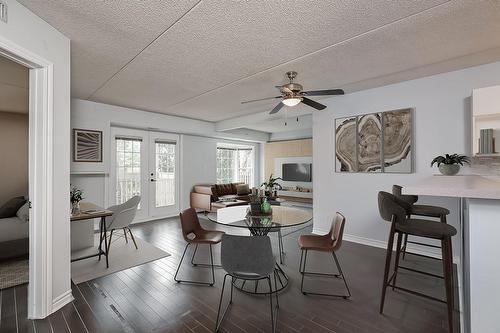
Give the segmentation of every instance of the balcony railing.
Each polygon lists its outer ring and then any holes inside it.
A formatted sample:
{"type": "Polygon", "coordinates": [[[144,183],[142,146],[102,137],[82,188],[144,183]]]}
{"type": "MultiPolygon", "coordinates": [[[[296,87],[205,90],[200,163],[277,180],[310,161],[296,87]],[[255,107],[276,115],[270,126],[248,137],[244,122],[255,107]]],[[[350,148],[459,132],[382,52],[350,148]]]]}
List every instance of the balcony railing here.
{"type": "MultiPolygon", "coordinates": [[[[156,207],[161,207],[175,204],[176,200],[175,175],[174,173],[159,173],[154,184],[156,187],[156,199],[155,201],[156,207]]],[[[141,184],[139,175],[129,175],[125,178],[117,181],[116,202],[118,204],[125,202],[132,197],[136,195],[141,195],[141,184]]]]}

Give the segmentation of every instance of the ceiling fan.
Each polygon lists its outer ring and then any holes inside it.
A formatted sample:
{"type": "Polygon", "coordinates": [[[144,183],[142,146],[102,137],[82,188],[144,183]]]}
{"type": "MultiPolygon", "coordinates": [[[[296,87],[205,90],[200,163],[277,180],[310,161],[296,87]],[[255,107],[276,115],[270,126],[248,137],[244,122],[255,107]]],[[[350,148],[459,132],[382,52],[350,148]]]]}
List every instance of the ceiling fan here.
{"type": "Polygon", "coordinates": [[[294,71],[288,71],[286,74],[290,82],[281,86],[274,86],[280,90],[281,94],[280,96],[271,97],[247,101],[241,102],[243,104],[259,101],[282,98],[280,103],[269,112],[272,114],[277,113],[284,105],[289,106],[295,106],[302,102],[303,103],[318,110],[322,110],[326,108],[326,106],[308,98],[310,96],[342,95],[345,93],[342,89],[321,90],[309,91],[303,91],[302,85],[293,82],[298,73],[294,71]]]}

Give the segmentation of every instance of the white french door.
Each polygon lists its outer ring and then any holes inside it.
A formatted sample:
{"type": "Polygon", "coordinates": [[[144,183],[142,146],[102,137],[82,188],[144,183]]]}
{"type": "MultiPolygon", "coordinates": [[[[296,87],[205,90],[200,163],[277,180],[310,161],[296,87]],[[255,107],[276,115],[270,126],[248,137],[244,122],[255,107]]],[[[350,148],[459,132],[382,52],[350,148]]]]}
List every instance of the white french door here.
{"type": "Polygon", "coordinates": [[[110,177],[111,181],[110,202],[116,204],[121,204],[135,195],[141,195],[141,202],[136,217],[136,221],[143,221],[148,219],[176,215],[179,209],[179,136],[174,134],[112,127],[111,148],[112,156],[110,177]]]}
{"type": "Polygon", "coordinates": [[[154,132],[149,132],[149,209],[150,217],[169,216],[179,213],[179,152],[178,135],[154,132]]]}

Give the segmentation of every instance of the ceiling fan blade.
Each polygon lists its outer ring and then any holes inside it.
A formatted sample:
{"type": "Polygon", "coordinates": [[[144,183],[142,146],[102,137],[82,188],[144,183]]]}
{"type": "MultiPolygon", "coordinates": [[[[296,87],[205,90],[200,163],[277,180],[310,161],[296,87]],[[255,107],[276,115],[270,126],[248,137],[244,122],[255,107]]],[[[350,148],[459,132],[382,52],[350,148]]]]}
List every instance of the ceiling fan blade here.
{"type": "Polygon", "coordinates": [[[333,95],[343,95],[344,93],[345,92],[341,89],[333,89],[329,90],[324,90],[306,91],[302,92],[304,95],[309,96],[314,96],[333,95]]]}
{"type": "Polygon", "coordinates": [[[273,108],[273,110],[268,114],[274,114],[278,112],[284,105],[281,101],[277,106],[273,108]]]}
{"type": "Polygon", "coordinates": [[[282,96],[277,96],[275,97],[271,97],[259,99],[252,100],[246,101],[241,102],[241,104],[251,103],[254,102],[268,100],[280,98],[282,98],[282,96]]]}
{"type": "Polygon", "coordinates": [[[326,106],[310,99],[305,97],[303,97],[302,102],[303,103],[318,110],[322,110],[326,108],[326,106]]]}

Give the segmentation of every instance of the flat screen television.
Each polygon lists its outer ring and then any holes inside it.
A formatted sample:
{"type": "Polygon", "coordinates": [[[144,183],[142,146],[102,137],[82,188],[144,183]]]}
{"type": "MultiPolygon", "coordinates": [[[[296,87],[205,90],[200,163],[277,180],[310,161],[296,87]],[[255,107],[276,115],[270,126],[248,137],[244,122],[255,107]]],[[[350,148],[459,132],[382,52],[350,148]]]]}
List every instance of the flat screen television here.
{"type": "Polygon", "coordinates": [[[282,180],[286,181],[312,182],[312,164],[308,163],[283,163],[282,166],[282,180]]]}

